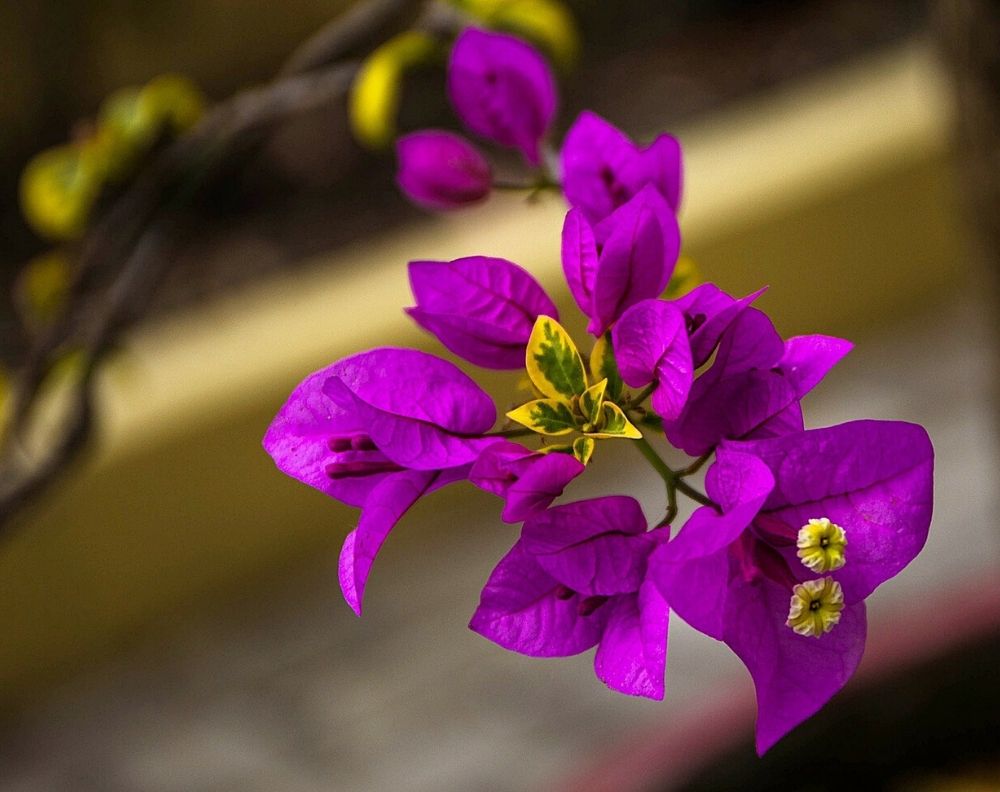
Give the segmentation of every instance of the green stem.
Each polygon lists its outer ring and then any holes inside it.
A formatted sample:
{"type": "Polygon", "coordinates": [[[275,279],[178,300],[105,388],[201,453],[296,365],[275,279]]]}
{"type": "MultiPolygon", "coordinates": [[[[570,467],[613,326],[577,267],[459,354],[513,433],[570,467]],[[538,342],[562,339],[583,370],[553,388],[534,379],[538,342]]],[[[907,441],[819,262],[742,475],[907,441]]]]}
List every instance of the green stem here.
{"type": "Polygon", "coordinates": [[[721,512],[720,507],[705,495],[692,487],[682,479],[678,478],[675,482],[676,489],[683,493],[693,500],[703,505],[711,507],[717,511],[721,512]]]}
{"type": "Polygon", "coordinates": [[[711,458],[713,451],[710,451],[698,458],[690,465],[675,472],[681,478],[692,475],[700,470],[707,461],[711,458]]]}
{"type": "MultiPolygon", "coordinates": [[[[706,496],[685,482],[682,477],[684,471],[674,471],[662,460],[646,439],[643,437],[633,441],[637,448],[662,478],[666,487],[668,505],[666,515],[659,525],[667,525],[675,518],[678,511],[676,493],[680,491],[696,502],[713,508],[720,512],[719,506],[706,496]]],[[[700,458],[696,462],[695,470],[704,463],[704,459],[700,458]]]]}
{"type": "Polygon", "coordinates": [[[647,386],[632,398],[629,407],[636,407],[640,405],[650,396],[657,386],[655,381],[647,386]]]}
{"type": "Polygon", "coordinates": [[[633,441],[635,445],[651,465],[663,479],[669,490],[675,486],[677,479],[676,475],[659,456],[646,439],[642,437],[633,441]]]}
{"type": "Polygon", "coordinates": [[[527,428],[513,428],[511,429],[499,430],[485,433],[483,436],[488,437],[500,437],[507,438],[528,436],[536,433],[532,430],[527,428]]]}

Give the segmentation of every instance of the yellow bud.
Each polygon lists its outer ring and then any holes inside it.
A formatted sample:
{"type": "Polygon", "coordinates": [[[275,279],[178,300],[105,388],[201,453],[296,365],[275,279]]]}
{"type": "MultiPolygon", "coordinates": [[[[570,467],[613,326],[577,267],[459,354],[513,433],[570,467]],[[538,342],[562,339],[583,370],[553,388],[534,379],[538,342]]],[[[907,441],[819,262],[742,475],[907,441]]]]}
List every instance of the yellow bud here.
{"type": "Polygon", "coordinates": [[[142,115],[150,117],[158,127],[166,127],[174,134],[182,133],[197,123],[203,114],[205,103],[203,95],[194,83],[181,75],[165,74],[154,78],[139,92],[139,111],[142,115]]]}
{"type": "Polygon", "coordinates": [[[166,132],[173,135],[180,134],[197,122],[203,113],[204,100],[197,88],[186,78],[176,75],[161,75],[140,89],[132,87],[120,89],[107,97],[102,104],[98,116],[98,126],[92,144],[100,154],[107,177],[111,179],[124,179],[134,168],[137,160],[166,132]]]}
{"type": "Polygon", "coordinates": [[[52,251],[30,260],[18,277],[14,289],[15,300],[26,324],[36,328],[51,324],[61,313],[66,303],[69,289],[71,273],[70,262],[61,251],[52,251]]]}
{"type": "Polygon", "coordinates": [[[102,186],[102,157],[91,145],[71,144],[45,150],[29,161],[21,175],[20,186],[20,200],[23,215],[30,226],[40,235],[54,239],[73,239],[79,237],[85,229],[89,214],[102,186]]]}
{"type": "Polygon", "coordinates": [[[407,31],[394,37],[377,48],[362,64],[353,83],[349,100],[349,119],[354,136],[361,144],[373,148],[382,148],[392,142],[396,135],[396,119],[400,98],[402,80],[406,71],[414,66],[426,63],[437,55],[439,46],[436,40],[427,34],[419,31],[407,31]]]}
{"type": "Polygon", "coordinates": [[[158,132],[156,120],[141,108],[140,89],[129,87],[114,92],[103,101],[97,117],[97,131],[89,143],[100,158],[100,165],[107,178],[118,181],[133,169],[135,163],[154,141],[158,132]]]}

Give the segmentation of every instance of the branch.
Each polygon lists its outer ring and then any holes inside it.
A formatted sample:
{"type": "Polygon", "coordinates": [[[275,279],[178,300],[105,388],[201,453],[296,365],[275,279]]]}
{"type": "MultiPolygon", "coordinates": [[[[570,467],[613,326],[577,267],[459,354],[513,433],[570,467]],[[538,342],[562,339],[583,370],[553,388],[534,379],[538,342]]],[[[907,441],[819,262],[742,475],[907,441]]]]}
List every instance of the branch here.
{"type": "Polygon", "coordinates": [[[241,92],[214,107],[195,127],[157,154],[101,217],[80,244],[67,313],[31,346],[18,373],[11,396],[10,424],[0,464],[0,533],[6,529],[14,512],[46,489],[83,448],[93,423],[93,378],[98,366],[124,330],[143,314],[172,259],[167,253],[183,219],[182,209],[201,193],[224,166],[265,140],[267,132],[277,122],[345,96],[359,65],[354,61],[325,65],[371,42],[381,28],[396,26],[424,4],[417,0],[368,0],[326,27],[294,53],[273,83],[241,92]],[[61,428],[41,456],[25,466],[17,461],[12,449],[29,428],[42,384],[61,350],[82,350],[83,370],[74,386],[61,428]],[[102,290],[100,283],[109,273],[112,278],[102,290]]]}
{"type": "Polygon", "coordinates": [[[279,75],[290,75],[308,71],[350,56],[357,56],[361,50],[372,48],[377,43],[377,38],[385,38],[404,29],[415,21],[422,4],[419,0],[372,0],[366,3],[356,4],[340,16],[331,21],[294,51],[280,71],[279,75]]]}

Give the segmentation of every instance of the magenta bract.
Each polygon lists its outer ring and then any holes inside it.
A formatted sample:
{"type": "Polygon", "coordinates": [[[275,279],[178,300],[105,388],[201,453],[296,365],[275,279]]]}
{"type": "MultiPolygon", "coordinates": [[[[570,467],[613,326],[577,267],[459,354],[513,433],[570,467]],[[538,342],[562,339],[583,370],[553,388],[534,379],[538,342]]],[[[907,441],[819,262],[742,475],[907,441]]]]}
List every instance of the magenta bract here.
{"type": "Polygon", "coordinates": [[[557,98],[555,81],[546,59],[529,44],[513,36],[468,27],[459,36],[454,45],[448,65],[447,82],[448,95],[460,119],[471,131],[501,145],[520,150],[528,162],[537,166],[541,160],[540,143],[547,132],[555,114],[557,98]]]}
{"type": "Polygon", "coordinates": [[[618,367],[624,382],[633,388],[642,388],[655,381],[658,385],[651,396],[653,410],[664,419],[675,419],[681,412],[688,398],[694,371],[684,315],[674,304],[660,300],[644,300],[628,309],[613,328],[612,336],[618,367]]]}
{"type": "Polygon", "coordinates": [[[341,557],[340,579],[348,603],[359,614],[364,587],[374,556],[395,523],[422,494],[467,476],[471,462],[496,439],[477,437],[491,428],[497,415],[489,397],[454,365],[417,350],[382,348],[345,358],[307,377],[296,387],[269,427],[262,443],[281,471],[363,511],[358,528],[348,536],[341,557]]]}
{"type": "Polygon", "coordinates": [[[580,308],[591,319],[587,331],[596,336],[602,335],[629,307],[645,299],[657,297],[665,290],[679,255],[680,236],[676,218],[656,189],[647,186],[594,227],[578,209],[570,210],[564,223],[562,239],[562,264],[569,287],[580,308]]]}
{"type": "Polygon", "coordinates": [[[563,491],[570,481],[584,472],[585,466],[571,455],[563,453],[542,454],[533,452],[518,444],[502,440],[490,446],[483,451],[470,471],[469,479],[474,485],[505,499],[505,504],[501,517],[506,523],[519,523],[532,515],[545,510],[563,491]]]}
{"type": "Polygon", "coordinates": [[[441,130],[424,130],[401,136],[396,143],[398,165],[397,182],[402,191],[415,203],[432,210],[448,210],[462,208],[486,198],[492,188],[492,172],[489,163],[474,145],[459,135],[441,130]]]}
{"type": "Polygon", "coordinates": [[[432,333],[453,353],[479,366],[496,369],[518,369],[524,366],[525,347],[536,319],[542,314],[558,319],[558,310],[535,279],[522,268],[504,259],[475,256],[449,262],[415,261],[409,263],[409,278],[417,306],[406,311],[420,326],[432,333]]]}
{"type": "Polygon", "coordinates": [[[803,430],[801,410],[798,403],[852,347],[848,341],[826,336],[807,336],[783,342],[769,318],[760,311],[737,302],[716,316],[736,314],[724,331],[712,366],[695,380],[683,410],[675,420],[664,421],[664,429],[670,442],[692,456],[699,456],[711,450],[722,440],[772,436],[803,430]]]}
{"type": "Polygon", "coordinates": [[[645,519],[637,502],[629,497],[611,496],[557,506],[526,520],[520,540],[497,566],[483,590],[481,600],[469,627],[505,648],[530,656],[564,656],[579,653],[598,644],[594,670],[611,688],[633,695],[662,699],[668,612],[662,596],[646,579],[646,562],[653,549],[668,538],[663,530],[647,532],[645,519]]]}
{"type": "Polygon", "coordinates": [[[580,210],[591,223],[599,222],[625,203],[647,185],[655,187],[672,210],[676,211],[680,201],[682,175],[681,152],[678,141],[670,135],[661,135],[646,149],[639,148],[622,132],[596,114],[585,110],[578,118],[567,133],[561,152],[564,191],[568,202],[580,210]]]}

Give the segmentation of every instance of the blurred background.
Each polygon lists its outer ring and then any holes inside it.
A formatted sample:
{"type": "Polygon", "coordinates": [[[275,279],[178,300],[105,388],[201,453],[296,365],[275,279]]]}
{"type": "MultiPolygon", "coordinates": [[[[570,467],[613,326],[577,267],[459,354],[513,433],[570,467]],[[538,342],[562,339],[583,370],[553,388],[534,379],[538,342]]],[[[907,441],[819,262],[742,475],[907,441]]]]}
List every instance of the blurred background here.
{"type": "MultiPolygon", "coordinates": [[[[16,420],[17,372],[36,371],[37,416],[22,442],[7,444],[0,549],[0,789],[31,791],[357,790],[1000,789],[1000,566],[997,487],[995,274],[1000,266],[1000,13],[992,2],[649,0],[567,2],[581,45],[561,73],[560,133],[584,107],[594,109],[642,141],[670,130],[685,146],[684,249],[706,278],[737,294],[771,285],[762,302],[784,335],[827,333],[851,337],[857,348],[805,404],[809,427],[866,417],[916,421],[927,426],[937,451],[935,519],[925,553],[870,600],[870,641],[860,673],[826,710],[759,760],[752,754],[753,695],[749,677],[728,650],[673,620],[664,703],[613,695],[593,678],[590,656],[536,661],[506,653],[465,629],[489,570],[517,536],[491,497],[469,486],[448,488],[417,504],[377,560],[361,621],[341,601],[336,556],[356,513],[277,473],[259,441],[286,394],[307,373],[360,348],[396,343],[441,351],[406,320],[406,260],[484,254],[508,257],[533,272],[562,307],[568,303],[558,261],[562,202],[504,195],[466,212],[433,218],[408,205],[394,188],[392,152],[359,146],[350,134],[341,62],[350,63],[413,22],[420,3],[244,0],[40,0],[0,5],[0,379],[16,420]],[[204,95],[205,122],[159,136],[129,174],[94,197],[81,228],[54,241],[25,222],[23,169],[40,150],[88,137],[105,97],[167,73],[182,75],[204,95]],[[373,24],[346,45],[324,33],[346,14],[373,24]],[[179,160],[202,168],[190,193],[169,180],[179,160]],[[11,495],[36,457],[51,468],[21,497],[11,495]],[[184,148],[208,128],[220,147],[184,148]]],[[[398,114],[400,129],[456,125],[443,94],[440,62],[406,72],[398,114]]],[[[598,455],[593,493],[629,490],[653,513],[662,509],[660,486],[619,449],[598,455]]],[[[517,378],[491,374],[485,382],[504,405],[517,378]]]]}

